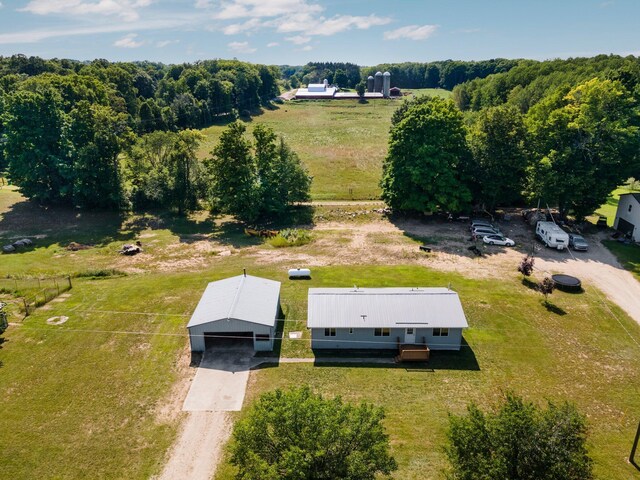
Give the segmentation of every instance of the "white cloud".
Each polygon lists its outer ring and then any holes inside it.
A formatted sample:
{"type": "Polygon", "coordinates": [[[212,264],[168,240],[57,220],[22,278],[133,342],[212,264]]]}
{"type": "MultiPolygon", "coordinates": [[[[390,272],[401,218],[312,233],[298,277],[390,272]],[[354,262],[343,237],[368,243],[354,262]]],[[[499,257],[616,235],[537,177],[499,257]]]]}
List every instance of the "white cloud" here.
{"type": "Polygon", "coordinates": [[[113,46],[123,48],[137,48],[144,45],[145,41],[135,41],[138,35],[135,33],[130,33],[118,40],[113,43],[113,46]]]}
{"type": "Polygon", "coordinates": [[[84,16],[88,15],[93,16],[97,15],[102,16],[116,16],[125,21],[134,21],[140,19],[139,9],[149,6],[154,0],[92,0],[88,1],[80,0],[31,0],[25,7],[18,10],[40,15],[61,14],[65,15],[84,16]]]}
{"type": "Polygon", "coordinates": [[[262,18],[265,17],[273,17],[290,14],[292,12],[319,13],[324,9],[321,5],[310,3],[306,0],[227,0],[222,2],[221,7],[213,16],[218,19],[232,19],[250,17],[262,18]]]}
{"type": "Polygon", "coordinates": [[[297,36],[287,37],[284,39],[286,40],[293,43],[297,45],[301,45],[307,43],[311,41],[311,38],[309,37],[304,36],[300,35],[295,35],[297,36]]]}
{"type": "Polygon", "coordinates": [[[164,41],[160,41],[156,42],[155,46],[158,48],[163,48],[169,45],[179,43],[179,40],[162,40],[164,41]]]}
{"type": "Polygon", "coordinates": [[[233,35],[241,33],[247,33],[258,29],[263,26],[262,22],[258,18],[254,18],[240,24],[232,24],[227,26],[223,28],[223,33],[227,35],[233,35]]]}
{"type": "Polygon", "coordinates": [[[281,45],[277,42],[271,42],[267,44],[267,47],[271,48],[274,47],[281,45]]]}
{"type": "Polygon", "coordinates": [[[19,44],[34,43],[51,38],[56,38],[73,36],[94,35],[104,33],[130,32],[132,30],[142,31],[145,30],[160,30],[189,25],[194,21],[187,18],[181,18],[178,17],[170,19],[143,20],[128,23],[112,22],[102,24],[72,28],[29,30],[6,33],[0,33],[0,44],[19,44]]]}
{"type": "Polygon", "coordinates": [[[208,8],[212,5],[212,1],[210,0],[196,0],[194,4],[195,8],[202,9],[208,8]]]}
{"type": "Polygon", "coordinates": [[[231,50],[238,53],[252,53],[256,51],[256,48],[252,48],[248,43],[249,42],[231,42],[227,44],[230,50],[231,50]]]}
{"type": "Polygon", "coordinates": [[[303,51],[308,51],[312,50],[312,46],[308,45],[304,47],[300,50],[303,51]]]}
{"type": "Polygon", "coordinates": [[[304,32],[305,35],[319,35],[328,36],[355,28],[360,29],[367,29],[374,26],[384,25],[390,23],[392,19],[385,17],[379,17],[375,15],[363,16],[339,15],[330,18],[320,17],[305,13],[297,13],[290,15],[284,16],[271,23],[276,26],[278,32],[285,33],[304,32]]]}
{"type": "Polygon", "coordinates": [[[421,26],[415,25],[411,25],[403,27],[390,31],[384,32],[384,39],[387,40],[407,39],[416,40],[424,40],[434,35],[438,28],[438,25],[425,25],[421,26]]]}

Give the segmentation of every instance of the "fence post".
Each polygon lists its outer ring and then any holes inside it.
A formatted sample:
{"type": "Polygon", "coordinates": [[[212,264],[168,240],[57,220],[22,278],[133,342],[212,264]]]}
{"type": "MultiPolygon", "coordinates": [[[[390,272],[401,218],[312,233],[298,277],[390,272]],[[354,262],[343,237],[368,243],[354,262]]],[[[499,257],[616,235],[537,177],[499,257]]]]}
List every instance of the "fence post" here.
{"type": "Polygon", "coordinates": [[[57,290],[57,294],[60,295],[60,292],[59,285],[57,281],[58,280],[54,280],[54,284],[55,284],[57,290]]]}
{"type": "Polygon", "coordinates": [[[39,289],[41,288],[41,284],[39,276],[37,279],[38,283],[38,287],[39,289]]]}
{"type": "Polygon", "coordinates": [[[69,287],[70,290],[72,288],[72,284],[70,275],[68,276],[67,276],[69,287]]]}

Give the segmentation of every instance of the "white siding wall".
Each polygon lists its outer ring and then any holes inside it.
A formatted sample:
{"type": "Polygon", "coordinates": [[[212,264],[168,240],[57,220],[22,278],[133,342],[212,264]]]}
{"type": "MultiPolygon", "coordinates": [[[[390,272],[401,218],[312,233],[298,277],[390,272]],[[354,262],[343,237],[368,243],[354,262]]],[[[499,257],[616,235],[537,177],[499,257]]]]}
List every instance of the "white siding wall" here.
{"type": "MultiPolygon", "coordinates": [[[[374,336],[375,328],[354,328],[353,333],[349,333],[349,329],[336,329],[336,336],[325,336],[325,328],[312,328],[311,332],[313,349],[396,349],[398,340],[403,344],[405,333],[405,328],[391,328],[389,336],[374,336]]],[[[415,338],[416,344],[424,341],[431,350],[460,350],[462,336],[462,329],[449,329],[449,335],[434,337],[432,328],[417,328],[415,338]]]]}
{"type": "Polygon", "coordinates": [[[633,234],[633,241],[640,242],[640,205],[633,195],[622,195],[619,202],[614,223],[614,228],[618,229],[618,222],[620,218],[624,219],[635,226],[633,234]],[[631,211],[629,211],[629,207],[631,204],[631,211]]]}
{"type": "Polygon", "coordinates": [[[239,332],[254,332],[254,349],[263,351],[264,350],[273,350],[273,342],[274,328],[270,327],[234,319],[230,320],[224,320],[210,322],[189,328],[191,351],[204,351],[205,348],[204,333],[209,332],[218,332],[222,333],[239,332]],[[255,341],[255,334],[262,334],[270,336],[270,341],[255,341]]]}

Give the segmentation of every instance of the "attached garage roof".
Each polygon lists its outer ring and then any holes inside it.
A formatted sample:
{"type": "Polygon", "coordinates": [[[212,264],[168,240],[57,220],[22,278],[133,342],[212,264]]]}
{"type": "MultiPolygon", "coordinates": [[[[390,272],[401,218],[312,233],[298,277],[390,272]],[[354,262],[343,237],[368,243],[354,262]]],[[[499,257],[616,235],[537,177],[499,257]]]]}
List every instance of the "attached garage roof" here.
{"type": "Polygon", "coordinates": [[[198,304],[186,328],[222,320],[235,319],[267,326],[274,326],[279,304],[280,282],[248,275],[241,275],[209,283],[198,304]]]}
{"type": "Polygon", "coordinates": [[[446,288],[436,288],[420,287],[411,288],[310,288],[308,296],[308,328],[315,328],[434,328],[467,328],[468,324],[457,293],[446,288]]]}

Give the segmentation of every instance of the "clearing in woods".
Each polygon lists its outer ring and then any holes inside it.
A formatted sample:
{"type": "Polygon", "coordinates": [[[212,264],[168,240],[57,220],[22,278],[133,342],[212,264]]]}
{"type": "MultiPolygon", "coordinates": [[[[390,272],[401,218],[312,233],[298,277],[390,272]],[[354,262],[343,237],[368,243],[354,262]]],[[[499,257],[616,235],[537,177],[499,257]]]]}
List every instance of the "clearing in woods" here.
{"type": "MultiPolygon", "coordinates": [[[[381,174],[382,162],[387,152],[389,127],[391,116],[403,99],[370,101],[364,104],[354,100],[308,101],[293,101],[277,106],[272,110],[265,110],[263,114],[255,117],[249,123],[249,135],[252,123],[262,123],[272,128],[277,134],[281,134],[307,167],[314,178],[311,192],[313,200],[368,200],[380,198],[379,182],[381,174]]],[[[225,127],[218,125],[202,130],[207,138],[200,147],[200,158],[208,156],[225,127]]],[[[414,95],[434,95],[450,98],[451,92],[440,89],[422,89],[413,91],[414,95]]]]}

